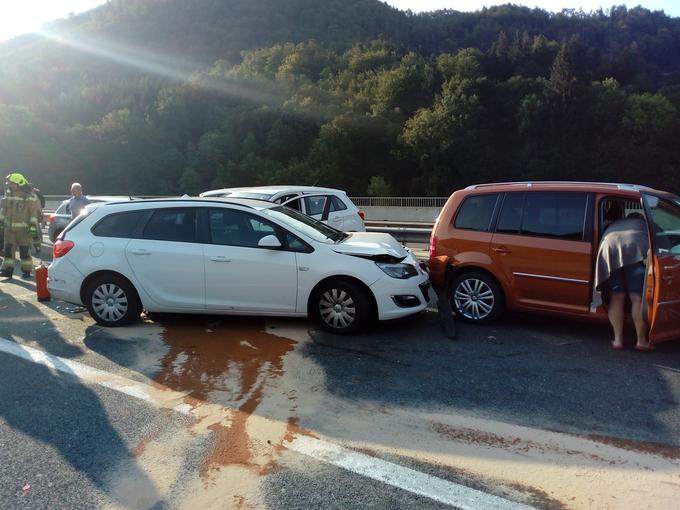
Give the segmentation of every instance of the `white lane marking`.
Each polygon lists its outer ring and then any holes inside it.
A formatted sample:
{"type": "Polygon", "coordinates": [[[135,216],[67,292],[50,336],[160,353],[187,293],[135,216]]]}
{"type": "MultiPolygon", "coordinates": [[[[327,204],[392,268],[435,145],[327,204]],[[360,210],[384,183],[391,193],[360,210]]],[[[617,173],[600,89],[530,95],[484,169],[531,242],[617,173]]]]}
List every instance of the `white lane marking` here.
{"type": "MultiPolygon", "coordinates": [[[[329,442],[305,436],[300,436],[285,445],[288,449],[349,471],[462,510],[477,510],[482,508],[492,510],[532,510],[532,507],[517,503],[386,461],[350,450],[329,442]]],[[[157,396],[158,390],[152,389],[146,384],[135,381],[71,360],[52,355],[31,347],[22,345],[0,337],[0,351],[71,375],[85,382],[99,385],[136,398],[158,407],[170,408],[182,414],[196,416],[194,410],[188,405],[183,403],[172,406],[166,403],[183,399],[186,394],[167,389],[162,389],[163,397],[161,401],[157,396]]]]}
{"type": "Polygon", "coordinates": [[[355,473],[430,499],[464,510],[509,510],[532,509],[529,506],[517,503],[405,467],[347,449],[332,443],[304,436],[299,436],[286,446],[292,450],[355,473]]]}
{"type": "MultiPolygon", "coordinates": [[[[183,403],[173,406],[168,406],[159,401],[155,392],[146,384],[135,381],[71,360],[48,354],[43,351],[8,340],[0,337],[0,352],[8,353],[28,361],[43,365],[55,370],[66,373],[86,382],[98,384],[121,393],[134,397],[158,407],[167,407],[186,415],[192,415],[189,406],[183,403]]],[[[169,390],[173,393],[162,392],[168,395],[168,402],[181,400],[186,394],[169,390]]]]}

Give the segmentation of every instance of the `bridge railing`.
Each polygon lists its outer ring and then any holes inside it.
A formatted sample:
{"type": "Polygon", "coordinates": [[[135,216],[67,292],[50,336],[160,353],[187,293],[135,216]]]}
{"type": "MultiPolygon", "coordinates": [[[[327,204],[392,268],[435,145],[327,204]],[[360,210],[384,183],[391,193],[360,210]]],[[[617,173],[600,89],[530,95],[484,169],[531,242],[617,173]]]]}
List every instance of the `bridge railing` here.
{"type": "MultiPolygon", "coordinates": [[[[448,197],[350,197],[353,203],[364,211],[367,222],[391,222],[432,224],[448,197]]],[[[56,210],[63,200],[68,199],[70,195],[45,195],[46,205],[45,209],[47,213],[56,210]]],[[[144,196],[134,195],[139,198],[164,198],[161,196],[144,196]]]]}

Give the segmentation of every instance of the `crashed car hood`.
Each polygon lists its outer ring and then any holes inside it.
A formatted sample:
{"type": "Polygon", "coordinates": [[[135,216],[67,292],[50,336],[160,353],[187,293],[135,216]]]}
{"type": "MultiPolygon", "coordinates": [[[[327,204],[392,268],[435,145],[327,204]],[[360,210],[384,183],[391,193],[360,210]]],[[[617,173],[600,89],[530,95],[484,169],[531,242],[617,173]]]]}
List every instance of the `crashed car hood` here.
{"type": "Polygon", "coordinates": [[[349,255],[364,256],[386,255],[401,259],[405,258],[409,254],[406,250],[392,235],[384,233],[362,232],[354,232],[347,238],[339,243],[332,246],[331,249],[336,252],[349,255]]]}

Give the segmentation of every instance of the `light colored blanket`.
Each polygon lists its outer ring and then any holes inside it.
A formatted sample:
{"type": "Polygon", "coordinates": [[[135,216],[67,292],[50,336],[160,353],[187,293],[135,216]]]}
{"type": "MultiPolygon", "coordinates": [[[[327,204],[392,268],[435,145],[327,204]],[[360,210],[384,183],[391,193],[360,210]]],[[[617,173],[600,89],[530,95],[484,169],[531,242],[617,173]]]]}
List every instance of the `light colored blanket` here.
{"type": "Polygon", "coordinates": [[[614,222],[606,228],[600,244],[597,258],[595,278],[595,289],[599,291],[601,287],[609,278],[613,272],[623,267],[637,263],[646,259],[648,250],[648,233],[646,223],[641,219],[622,219],[614,222]]]}

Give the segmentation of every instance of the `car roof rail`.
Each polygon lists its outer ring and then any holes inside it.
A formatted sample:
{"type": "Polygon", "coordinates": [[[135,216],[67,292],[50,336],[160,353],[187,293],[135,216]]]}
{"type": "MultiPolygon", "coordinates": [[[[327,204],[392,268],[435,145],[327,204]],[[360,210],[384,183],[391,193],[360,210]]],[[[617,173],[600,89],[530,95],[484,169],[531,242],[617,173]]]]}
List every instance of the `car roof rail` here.
{"type": "Polygon", "coordinates": [[[634,184],[603,182],[575,181],[508,181],[506,182],[500,182],[477,184],[467,186],[464,190],[471,190],[486,187],[505,185],[510,185],[523,186],[530,188],[535,185],[565,185],[588,186],[608,186],[619,190],[638,191],[644,186],[634,184]]]}

